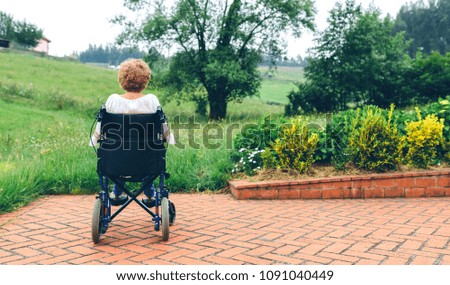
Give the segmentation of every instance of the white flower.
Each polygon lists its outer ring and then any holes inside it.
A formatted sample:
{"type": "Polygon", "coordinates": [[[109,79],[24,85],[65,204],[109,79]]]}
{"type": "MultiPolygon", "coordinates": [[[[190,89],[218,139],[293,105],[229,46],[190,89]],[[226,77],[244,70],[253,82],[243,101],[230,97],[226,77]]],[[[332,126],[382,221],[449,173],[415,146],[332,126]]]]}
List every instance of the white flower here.
{"type": "Polygon", "coordinates": [[[243,152],[247,149],[243,148],[242,148],[239,150],[239,152],[243,152]]]}

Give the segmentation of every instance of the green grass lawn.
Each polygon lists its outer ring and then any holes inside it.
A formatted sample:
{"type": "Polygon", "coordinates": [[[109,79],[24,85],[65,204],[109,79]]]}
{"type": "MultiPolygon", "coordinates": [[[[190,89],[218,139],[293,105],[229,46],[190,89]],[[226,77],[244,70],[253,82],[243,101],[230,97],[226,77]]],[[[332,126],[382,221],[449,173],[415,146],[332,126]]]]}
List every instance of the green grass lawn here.
{"type": "MultiPolygon", "coordinates": [[[[0,76],[2,84],[11,85],[19,85],[21,89],[25,88],[32,89],[44,96],[54,93],[65,96],[77,102],[92,103],[99,103],[103,101],[105,95],[114,92],[120,92],[120,88],[116,81],[116,74],[110,70],[93,66],[81,64],[77,62],[63,61],[54,60],[46,57],[37,57],[31,54],[18,54],[12,53],[0,53],[0,76]]],[[[43,99],[42,97],[37,99],[43,99]]]]}
{"type": "MultiPolygon", "coordinates": [[[[0,52],[0,122],[0,212],[10,211],[31,201],[40,195],[47,194],[65,194],[94,193],[99,190],[96,171],[96,159],[94,151],[88,145],[90,128],[96,112],[110,94],[122,92],[117,82],[117,71],[74,62],[11,52],[0,52]]],[[[163,105],[174,130],[178,132],[177,140],[187,146],[183,149],[178,146],[170,146],[167,156],[168,170],[172,175],[166,184],[174,191],[200,191],[221,189],[227,184],[232,166],[229,156],[232,138],[244,123],[253,121],[267,114],[282,114],[284,106],[266,104],[267,101],[283,101],[282,96],[273,91],[260,98],[247,98],[241,104],[229,103],[227,118],[216,126],[226,134],[219,139],[212,136],[211,147],[206,147],[204,143],[207,118],[197,116],[195,120],[199,122],[199,128],[192,131],[182,130],[194,113],[194,105],[189,102],[178,105],[174,102],[163,105]],[[189,133],[200,146],[188,145],[189,133]]],[[[151,89],[147,91],[160,96],[160,91],[151,89]]]]}
{"type": "MultiPolygon", "coordinates": [[[[260,92],[260,97],[262,101],[272,103],[287,104],[289,101],[287,96],[292,90],[296,89],[295,82],[299,82],[303,81],[303,68],[297,67],[289,67],[281,66],[283,67],[278,67],[273,77],[269,79],[267,76],[263,76],[263,80],[262,85],[260,92]]],[[[268,67],[260,67],[259,69],[263,75],[267,73],[268,67]]]]}

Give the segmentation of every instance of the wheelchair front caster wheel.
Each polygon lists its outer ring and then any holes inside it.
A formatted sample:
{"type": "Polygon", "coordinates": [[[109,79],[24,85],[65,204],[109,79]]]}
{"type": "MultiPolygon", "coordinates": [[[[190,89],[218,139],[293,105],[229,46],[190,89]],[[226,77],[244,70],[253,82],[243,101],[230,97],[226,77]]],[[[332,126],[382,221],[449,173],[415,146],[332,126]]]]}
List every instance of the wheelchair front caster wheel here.
{"type": "Polygon", "coordinates": [[[162,237],[163,241],[167,241],[169,238],[169,229],[170,221],[169,223],[170,218],[169,209],[169,202],[167,198],[168,197],[163,197],[161,201],[161,221],[162,233],[162,237]]]}
{"type": "Polygon", "coordinates": [[[102,203],[100,199],[96,199],[94,205],[92,220],[92,239],[95,244],[99,243],[101,234],[102,234],[102,228],[103,224],[101,215],[102,213],[102,207],[103,209],[102,203]]]}

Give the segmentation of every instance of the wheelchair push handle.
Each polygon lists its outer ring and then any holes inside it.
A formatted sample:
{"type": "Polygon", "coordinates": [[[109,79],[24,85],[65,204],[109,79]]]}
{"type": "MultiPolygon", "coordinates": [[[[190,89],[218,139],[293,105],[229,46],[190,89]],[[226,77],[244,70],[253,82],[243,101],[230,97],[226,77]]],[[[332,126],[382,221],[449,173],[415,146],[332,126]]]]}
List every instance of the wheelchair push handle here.
{"type": "Polygon", "coordinates": [[[161,123],[166,123],[167,121],[167,117],[165,115],[161,106],[158,106],[157,108],[157,112],[156,112],[159,116],[161,123]]]}
{"type": "Polygon", "coordinates": [[[103,105],[102,106],[99,110],[96,115],[96,120],[97,122],[101,122],[103,118],[103,116],[106,112],[106,107],[107,106],[103,105]]]}

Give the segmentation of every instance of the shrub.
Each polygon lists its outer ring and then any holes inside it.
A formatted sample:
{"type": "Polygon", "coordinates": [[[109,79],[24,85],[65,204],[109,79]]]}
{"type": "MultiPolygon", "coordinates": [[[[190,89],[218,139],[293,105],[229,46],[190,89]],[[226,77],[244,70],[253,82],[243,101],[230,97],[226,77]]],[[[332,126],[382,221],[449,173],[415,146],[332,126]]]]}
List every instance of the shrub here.
{"type": "MultiPolygon", "coordinates": [[[[443,137],[443,143],[436,147],[437,155],[437,160],[445,160],[446,162],[450,162],[450,124],[449,126],[450,118],[450,96],[448,96],[444,99],[440,99],[436,102],[428,104],[420,108],[420,112],[422,117],[426,117],[429,115],[435,115],[439,119],[444,120],[443,137]]],[[[415,121],[417,116],[414,112],[414,118],[408,121],[415,121]]],[[[405,134],[406,136],[406,129],[405,134]]]]}
{"type": "Polygon", "coordinates": [[[414,110],[407,109],[405,110],[395,110],[392,119],[393,123],[397,126],[397,129],[400,135],[405,136],[406,136],[406,125],[408,122],[413,121],[416,119],[416,115],[414,111],[414,110]]]}
{"type": "Polygon", "coordinates": [[[329,91],[328,93],[324,90],[320,84],[306,83],[298,83],[297,86],[298,90],[292,90],[288,95],[289,103],[285,107],[285,116],[292,116],[301,114],[305,113],[322,112],[329,112],[337,109],[338,105],[337,96],[329,96],[329,91]]]}
{"type": "Polygon", "coordinates": [[[450,142],[445,140],[443,140],[443,144],[441,149],[442,151],[441,155],[438,157],[441,157],[446,163],[450,163],[450,142]]]}
{"type": "Polygon", "coordinates": [[[382,172],[397,169],[401,161],[403,147],[404,141],[398,132],[396,126],[392,121],[392,117],[394,109],[392,104],[387,118],[384,117],[380,108],[371,106],[365,108],[362,113],[359,109],[357,116],[353,121],[352,126],[353,130],[349,137],[349,146],[352,160],[358,168],[371,171],[382,172]]]}
{"type": "Polygon", "coordinates": [[[314,157],[313,155],[317,145],[319,138],[317,133],[310,134],[308,124],[302,116],[291,119],[290,123],[283,126],[279,134],[279,137],[264,151],[263,160],[265,166],[272,166],[276,160],[276,166],[284,169],[294,169],[302,173],[307,172],[314,162],[314,157]]]}
{"type": "Polygon", "coordinates": [[[439,146],[444,146],[443,134],[444,124],[444,119],[440,119],[435,115],[429,115],[424,119],[422,119],[419,109],[416,109],[418,121],[414,122],[410,122],[406,124],[407,135],[408,151],[406,156],[408,163],[414,166],[422,168],[427,168],[430,163],[437,157],[437,150],[439,146]]]}
{"type": "Polygon", "coordinates": [[[240,159],[239,160],[235,165],[232,171],[232,173],[236,173],[243,172],[247,175],[254,175],[256,170],[260,170],[263,163],[262,164],[262,159],[261,155],[264,151],[257,148],[254,149],[254,150],[243,148],[239,150],[240,155],[240,159]]]}
{"type": "Polygon", "coordinates": [[[287,121],[284,117],[274,118],[267,116],[255,123],[251,123],[244,125],[233,141],[233,150],[231,154],[232,160],[236,163],[232,171],[233,173],[242,172],[246,173],[248,175],[253,175],[256,170],[260,169],[263,165],[263,161],[261,157],[263,151],[262,150],[267,147],[277,139],[281,125],[287,121]]]}
{"type": "Polygon", "coordinates": [[[325,162],[331,162],[337,170],[345,170],[345,168],[350,159],[348,148],[349,142],[348,142],[350,133],[352,132],[352,122],[357,114],[356,110],[346,110],[338,113],[327,119],[328,122],[326,126],[326,136],[327,156],[326,160],[322,160],[325,162]]]}
{"type": "Polygon", "coordinates": [[[0,82],[0,98],[1,98],[6,101],[11,101],[11,99],[31,99],[37,95],[37,91],[33,89],[31,84],[29,87],[19,86],[16,84],[5,84],[0,82]]]}
{"type": "Polygon", "coordinates": [[[266,169],[273,169],[278,167],[278,156],[272,148],[268,147],[266,148],[265,148],[261,155],[263,166],[266,169]]]}
{"type": "Polygon", "coordinates": [[[47,105],[52,106],[54,103],[54,106],[57,110],[70,109],[77,107],[77,102],[71,97],[63,93],[58,90],[51,90],[48,94],[48,98],[49,104],[47,105]]]}
{"type": "Polygon", "coordinates": [[[278,138],[278,134],[280,130],[281,125],[286,124],[286,119],[282,117],[274,118],[270,116],[266,116],[255,123],[248,123],[244,125],[233,141],[233,146],[234,150],[238,151],[243,148],[248,149],[253,149],[258,148],[263,149],[268,146],[278,138]]]}
{"type": "Polygon", "coordinates": [[[450,140],[450,126],[448,125],[450,121],[450,96],[447,96],[447,98],[443,100],[439,100],[439,102],[435,102],[427,105],[421,108],[421,114],[425,117],[429,115],[435,115],[440,119],[444,119],[444,123],[445,123],[443,131],[443,135],[446,140],[450,140]]]}
{"type": "Polygon", "coordinates": [[[417,100],[421,103],[426,103],[436,101],[440,98],[443,98],[450,95],[450,51],[443,55],[438,52],[434,51],[428,55],[418,52],[412,66],[412,85],[418,96],[417,100]]]}
{"type": "Polygon", "coordinates": [[[326,131],[326,128],[322,129],[317,129],[318,138],[318,142],[317,147],[314,152],[314,160],[318,162],[325,163],[329,163],[331,159],[332,149],[332,148],[328,143],[328,139],[326,131]]]}

